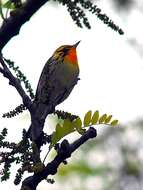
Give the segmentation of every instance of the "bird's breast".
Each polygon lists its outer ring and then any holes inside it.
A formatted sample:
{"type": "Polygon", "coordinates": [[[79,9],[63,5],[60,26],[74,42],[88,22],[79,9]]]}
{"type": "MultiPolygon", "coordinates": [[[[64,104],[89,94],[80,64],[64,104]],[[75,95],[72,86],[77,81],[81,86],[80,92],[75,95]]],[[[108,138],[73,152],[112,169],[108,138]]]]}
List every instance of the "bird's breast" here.
{"type": "Polygon", "coordinates": [[[62,62],[64,63],[58,64],[58,68],[56,70],[56,74],[55,72],[56,77],[60,83],[64,86],[68,86],[77,79],[79,74],[79,70],[78,65],[76,66],[66,62],[62,62]]]}

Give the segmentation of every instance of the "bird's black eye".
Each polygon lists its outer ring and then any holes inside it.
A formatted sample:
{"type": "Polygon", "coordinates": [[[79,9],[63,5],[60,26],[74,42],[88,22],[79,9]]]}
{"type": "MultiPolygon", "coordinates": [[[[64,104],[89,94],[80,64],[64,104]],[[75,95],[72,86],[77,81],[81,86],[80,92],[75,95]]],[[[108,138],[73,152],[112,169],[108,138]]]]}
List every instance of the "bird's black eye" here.
{"type": "Polygon", "coordinates": [[[65,56],[68,52],[69,48],[64,48],[63,51],[63,52],[65,56]]]}
{"type": "Polygon", "coordinates": [[[56,50],[56,53],[59,55],[66,56],[67,55],[70,48],[70,46],[62,46],[56,50]]]}

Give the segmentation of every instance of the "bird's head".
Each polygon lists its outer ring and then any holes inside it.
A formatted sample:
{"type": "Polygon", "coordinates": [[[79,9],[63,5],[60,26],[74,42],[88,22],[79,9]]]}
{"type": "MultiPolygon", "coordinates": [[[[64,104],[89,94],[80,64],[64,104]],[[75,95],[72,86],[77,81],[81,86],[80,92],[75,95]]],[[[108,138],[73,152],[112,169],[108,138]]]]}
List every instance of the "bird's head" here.
{"type": "Polygon", "coordinates": [[[52,57],[57,60],[59,61],[63,61],[61,60],[68,62],[72,64],[78,64],[76,50],[76,48],[80,42],[79,40],[76,44],[72,45],[65,45],[61,46],[57,49],[56,50],[54,53],[52,57]]]}

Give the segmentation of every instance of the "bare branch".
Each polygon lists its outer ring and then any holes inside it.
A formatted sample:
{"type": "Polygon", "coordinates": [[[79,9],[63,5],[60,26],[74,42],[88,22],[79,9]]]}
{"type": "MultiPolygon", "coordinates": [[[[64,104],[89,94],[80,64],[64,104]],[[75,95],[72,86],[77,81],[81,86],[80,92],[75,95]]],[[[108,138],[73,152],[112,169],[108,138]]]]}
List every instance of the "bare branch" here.
{"type": "Polygon", "coordinates": [[[20,95],[22,99],[24,104],[29,110],[30,112],[31,110],[31,108],[32,102],[28,95],[27,95],[21,85],[19,80],[15,77],[13,75],[5,63],[2,57],[2,55],[0,55],[0,62],[3,67],[3,68],[4,69],[0,68],[0,71],[4,76],[5,77],[8,79],[9,79],[9,84],[15,87],[18,92],[20,95]]]}
{"type": "Polygon", "coordinates": [[[0,29],[0,52],[3,48],[8,42],[12,37],[18,34],[22,25],[27,22],[36,11],[48,1],[49,0],[27,0],[26,3],[23,4],[22,7],[18,8],[10,13],[10,17],[5,21],[3,23],[0,29]]]}
{"type": "Polygon", "coordinates": [[[3,75],[4,74],[4,70],[0,67],[0,71],[3,75]]]}
{"type": "Polygon", "coordinates": [[[29,190],[36,190],[37,185],[43,180],[47,178],[48,175],[55,175],[57,172],[57,168],[58,170],[59,165],[65,161],[65,159],[69,158],[73,152],[77,149],[83,144],[87,141],[91,139],[96,137],[97,135],[96,129],[95,129],[92,127],[90,127],[80,138],[73,143],[71,144],[69,144],[67,140],[63,140],[63,141],[60,146],[57,154],[53,161],[52,161],[49,163],[47,165],[41,172],[37,173],[36,173],[32,176],[26,178],[22,183],[22,188],[27,187],[28,187],[29,190]]]}

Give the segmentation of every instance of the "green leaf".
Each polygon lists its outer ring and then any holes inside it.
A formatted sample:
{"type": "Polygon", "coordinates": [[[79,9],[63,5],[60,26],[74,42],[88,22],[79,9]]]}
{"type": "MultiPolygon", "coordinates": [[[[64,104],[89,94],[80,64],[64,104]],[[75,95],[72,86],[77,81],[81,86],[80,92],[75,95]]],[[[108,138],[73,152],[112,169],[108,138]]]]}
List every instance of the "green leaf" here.
{"type": "Polygon", "coordinates": [[[63,131],[62,126],[58,123],[56,126],[56,134],[58,138],[59,136],[59,138],[63,136],[63,131]]]}
{"type": "Polygon", "coordinates": [[[4,8],[11,9],[15,9],[15,7],[13,3],[9,0],[10,1],[8,1],[1,6],[4,8]]]}
{"type": "Polygon", "coordinates": [[[82,124],[82,122],[79,116],[77,119],[76,119],[72,122],[76,128],[81,128],[82,124]]]}
{"type": "Polygon", "coordinates": [[[51,144],[49,149],[50,149],[60,140],[65,136],[75,131],[73,124],[67,119],[65,119],[62,127],[59,123],[56,125],[56,130],[57,131],[53,132],[51,140],[51,144]]]}
{"type": "Polygon", "coordinates": [[[0,15],[3,20],[5,19],[3,13],[2,6],[3,8],[2,1],[0,0],[0,15]]]}
{"type": "Polygon", "coordinates": [[[74,127],[72,123],[69,119],[65,119],[63,125],[63,130],[64,136],[70,134],[70,133],[75,131],[74,127]]]}
{"type": "Polygon", "coordinates": [[[97,111],[99,110],[95,111],[93,115],[91,120],[91,124],[94,125],[96,124],[99,118],[99,111],[97,111]]]}
{"type": "Polygon", "coordinates": [[[52,135],[51,142],[51,146],[53,147],[58,141],[57,133],[55,131],[52,135]]]}
{"type": "Polygon", "coordinates": [[[107,116],[104,123],[107,124],[111,121],[112,115],[108,115],[110,116],[107,116]]]}
{"type": "Polygon", "coordinates": [[[86,130],[82,128],[82,122],[79,116],[77,119],[72,122],[75,128],[78,132],[78,133],[82,135],[85,131],[86,130]]]}
{"type": "Polygon", "coordinates": [[[85,114],[84,119],[84,127],[88,127],[91,121],[91,119],[92,111],[89,111],[85,114]]]}
{"type": "Polygon", "coordinates": [[[118,124],[118,120],[114,120],[109,124],[112,126],[116,126],[118,124]]]}
{"type": "Polygon", "coordinates": [[[108,114],[103,114],[99,119],[99,124],[104,123],[105,119],[106,121],[107,115],[108,114]]]}

